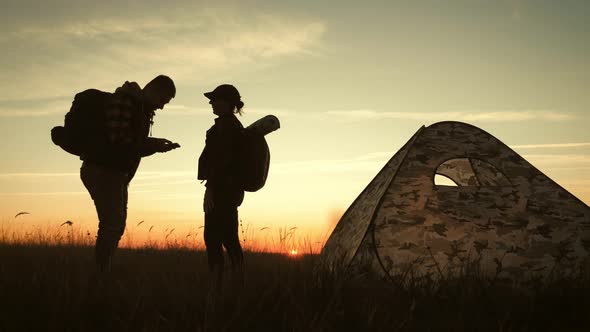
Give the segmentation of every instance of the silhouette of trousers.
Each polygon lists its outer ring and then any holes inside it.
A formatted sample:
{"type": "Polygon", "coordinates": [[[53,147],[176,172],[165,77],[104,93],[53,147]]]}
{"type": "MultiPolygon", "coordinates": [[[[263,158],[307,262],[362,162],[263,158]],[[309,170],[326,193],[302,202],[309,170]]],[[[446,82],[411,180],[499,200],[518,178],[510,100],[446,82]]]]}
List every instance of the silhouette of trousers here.
{"type": "Polygon", "coordinates": [[[127,174],[123,172],[109,169],[89,162],[83,162],[81,169],[81,178],[83,183],[89,192],[94,202],[98,216],[99,222],[95,251],[96,262],[99,270],[106,270],[110,269],[111,258],[125,229],[127,213],[128,191],[129,178],[127,174]]]}
{"type": "Polygon", "coordinates": [[[208,264],[211,271],[216,271],[220,273],[223,270],[224,262],[222,245],[226,249],[233,269],[241,272],[243,265],[243,253],[238,234],[238,213],[237,208],[241,202],[241,198],[237,203],[235,199],[219,198],[224,196],[217,192],[214,201],[214,206],[213,210],[205,214],[205,221],[204,238],[207,251],[208,260],[208,264]]]}

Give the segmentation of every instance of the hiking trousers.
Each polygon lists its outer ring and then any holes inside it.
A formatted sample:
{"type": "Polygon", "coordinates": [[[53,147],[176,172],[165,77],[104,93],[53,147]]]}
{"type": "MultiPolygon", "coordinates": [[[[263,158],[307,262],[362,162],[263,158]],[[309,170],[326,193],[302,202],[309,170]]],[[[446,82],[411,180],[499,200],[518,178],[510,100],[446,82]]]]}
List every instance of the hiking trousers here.
{"type": "Polygon", "coordinates": [[[107,168],[85,161],[82,165],[80,173],[82,182],[90,194],[94,202],[99,220],[95,251],[96,262],[99,270],[109,270],[111,259],[125,230],[127,213],[128,193],[129,178],[127,173],[107,168]]]}
{"type": "Polygon", "coordinates": [[[205,213],[205,218],[204,237],[207,253],[209,267],[211,271],[220,273],[223,269],[224,264],[223,251],[223,247],[225,247],[231,263],[233,270],[240,271],[243,269],[243,253],[238,234],[238,207],[241,203],[243,199],[243,191],[224,191],[216,190],[213,196],[214,207],[212,211],[205,213]]]}

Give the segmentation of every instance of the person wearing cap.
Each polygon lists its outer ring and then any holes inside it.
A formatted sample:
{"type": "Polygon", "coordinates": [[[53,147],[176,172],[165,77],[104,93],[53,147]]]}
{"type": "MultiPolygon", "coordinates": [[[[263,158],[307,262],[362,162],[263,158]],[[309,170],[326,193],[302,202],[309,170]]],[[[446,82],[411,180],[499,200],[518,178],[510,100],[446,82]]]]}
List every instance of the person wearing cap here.
{"type": "Polygon", "coordinates": [[[204,200],[205,223],[204,230],[204,237],[207,253],[209,269],[213,274],[218,287],[222,284],[224,262],[222,245],[225,248],[230,260],[234,276],[243,282],[243,254],[238,235],[238,208],[244,200],[244,191],[237,175],[237,170],[240,166],[237,157],[243,127],[236,114],[241,115],[244,104],[238,91],[233,85],[223,84],[204,94],[209,100],[213,112],[217,117],[214,124],[206,133],[205,147],[199,158],[198,175],[198,180],[206,180],[204,200]]]}

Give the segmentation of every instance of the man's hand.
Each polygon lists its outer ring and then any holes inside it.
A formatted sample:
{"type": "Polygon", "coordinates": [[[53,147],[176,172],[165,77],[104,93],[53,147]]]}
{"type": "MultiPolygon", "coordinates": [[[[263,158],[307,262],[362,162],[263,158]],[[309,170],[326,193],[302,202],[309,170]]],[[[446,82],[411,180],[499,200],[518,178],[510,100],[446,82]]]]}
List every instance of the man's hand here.
{"type": "Polygon", "coordinates": [[[174,143],[166,139],[162,138],[155,138],[154,141],[155,147],[155,151],[163,153],[163,152],[167,152],[174,149],[181,147],[178,143],[174,143]]]}

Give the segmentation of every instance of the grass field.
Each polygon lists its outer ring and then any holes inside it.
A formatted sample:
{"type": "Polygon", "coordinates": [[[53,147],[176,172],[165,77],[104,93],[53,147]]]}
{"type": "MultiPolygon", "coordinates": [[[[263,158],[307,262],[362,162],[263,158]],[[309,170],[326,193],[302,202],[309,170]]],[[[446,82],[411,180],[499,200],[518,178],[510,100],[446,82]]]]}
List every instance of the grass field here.
{"type": "Polygon", "coordinates": [[[409,284],[400,289],[388,282],[369,277],[334,276],[328,273],[314,271],[315,255],[292,256],[247,252],[245,288],[227,286],[221,295],[210,292],[205,252],[182,249],[123,249],[118,251],[112,274],[98,277],[94,272],[92,247],[83,246],[0,245],[0,331],[300,331],[586,331],[590,330],[590,278],[556,281],[541,288],[524,290],[494,284],[476,277],[465,277],[435,282],[409,284]]]}
{"type": "MultiPolygon", "coordinates": [[[[0,218],[0,244],[16,245],[59,246],[93,246],[96,240],[97,228],[96,223],[89,228],[89,224],[81,225],[77,222],[65,221],[45,221],[37,219],[30,219],[24,222],[19,219],[6,218],[0,218]]],[[[293,251],[298,253],[315,254],[320,252],[323,245],[327,240],[329,233],[322,233],[303,231],[296,227],[255,227],[249,223],[240,221],[238,230],[241,244],[245,250],[261,252],[289,253],[293,251]]],[[[126,248],[135,248],[174,249],[181,248],[195,250],[204,250],[205,246],[203,235],[204,226],[193,225],[182,229],[178,229],[171,225],[157,225],[149,222],[145,224],[143,220],[139,222],[128,222],[123,235],[119,243],[119,247],[126,248]]]]}

